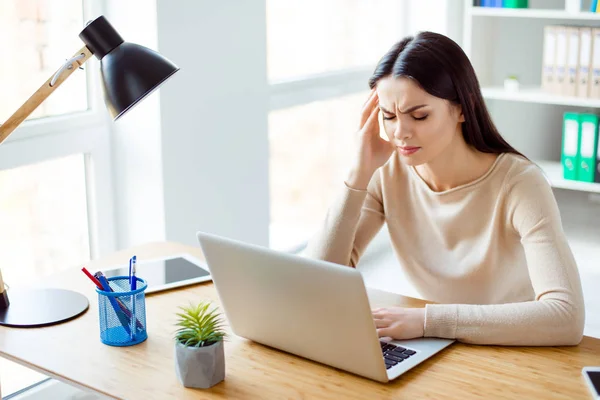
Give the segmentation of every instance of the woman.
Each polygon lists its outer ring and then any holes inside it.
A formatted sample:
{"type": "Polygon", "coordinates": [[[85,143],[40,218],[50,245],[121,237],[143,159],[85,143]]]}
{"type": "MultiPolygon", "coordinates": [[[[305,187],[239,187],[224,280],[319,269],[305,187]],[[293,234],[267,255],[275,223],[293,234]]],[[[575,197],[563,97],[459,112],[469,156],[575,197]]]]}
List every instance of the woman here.
{"type": "Polygon", "coordinates": [[[427,305],[424,309],[391,308],[373,310],[373,316],[379,336],[400,339],[439,337],[480,344],[523,345],[576,345],[581,341],[584,324],[584,305],[578,269],[562,228],[559,211],[551,189],[540,169],[512,147],[501,137],[486,108],[473,67],[460,47],[446,36],[429,32],[421,32],[394,45],[381,60],[369,82],[372,92],[363,109],[359,134],[359,153],[339,196],[329,210],[323,225],[307,247],[308,256],[354,267],[368,244],[385,222],[396,254],[407,275],[423,297],[438,304],[427,305]],[[387,141],[380,137],[378,116],[381,112],[387,141]]]}

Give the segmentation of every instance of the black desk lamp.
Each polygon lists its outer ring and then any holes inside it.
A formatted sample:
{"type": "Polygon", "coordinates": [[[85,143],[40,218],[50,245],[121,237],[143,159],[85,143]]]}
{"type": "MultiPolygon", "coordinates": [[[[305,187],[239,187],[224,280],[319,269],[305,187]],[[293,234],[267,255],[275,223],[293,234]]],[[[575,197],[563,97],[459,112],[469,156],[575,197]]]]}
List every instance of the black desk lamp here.
{"type": "MultiPolygon", "coordinates": [[[[92,54],[99,58],[106,106],[115,121],[122,116],[180,69],[158,53],[145,47],[125,41],[104,17],[101,16],[87,24],[78,36],[86,45],[68,61],[49,79],[0,127],[0,144],[55,90],[76,70],[86,62],[92,54]]],[[[78,316],[87,310],[89,305],[87,298],[79,293],[69,290],[45,288],[39,289],[14,289],[6,290],[0,270],[0,325],[19,327],[33,327],[46,326],[66,321],[78,316]]]]}

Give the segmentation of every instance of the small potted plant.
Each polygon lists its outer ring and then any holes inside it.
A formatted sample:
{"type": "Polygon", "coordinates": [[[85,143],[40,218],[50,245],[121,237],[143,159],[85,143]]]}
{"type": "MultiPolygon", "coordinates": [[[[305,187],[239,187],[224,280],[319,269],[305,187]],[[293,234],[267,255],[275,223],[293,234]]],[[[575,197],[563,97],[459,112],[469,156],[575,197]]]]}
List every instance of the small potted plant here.
{"type": "Polygon", "coordinates": [[[519,81],[517,76],[515,75],[509,75],[504,81],[504,86],[505,90],[509,91],[514,92],[519,90],[519,81]]]}
{"type": "Polygon", "coordinates": [[[224,380],[225,374],[225,363],[223,341],[226,335],[220,313],[216,307],[211,307],[211,302],[204,301],[195,306],[181,307],[182,312],[175,314],[179,317],[176,324],[180,328],[176,330],[175,341],[175,365],[178,378],[185,387],[194,388],[209,388],[224,380]]]}

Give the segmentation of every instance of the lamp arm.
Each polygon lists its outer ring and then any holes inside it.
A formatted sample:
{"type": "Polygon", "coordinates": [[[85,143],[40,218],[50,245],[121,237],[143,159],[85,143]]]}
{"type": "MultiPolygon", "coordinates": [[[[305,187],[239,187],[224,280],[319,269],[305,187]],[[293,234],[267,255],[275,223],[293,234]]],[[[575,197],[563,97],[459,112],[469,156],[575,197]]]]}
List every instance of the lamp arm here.
{"type": "Polygon", "coordinates": [[[81,50],[76,53],[71,60],[71,64],[65,64],[36,91],[4,124],[0,125],[0,144],[49,96],[79,67],[83,65],[93,54],[85,45],[81,50]]]}
{"type": "Polygon", "coordinates": [[[0,273],[0,311],[4,311],[8,307],[10,303],[7,292],[5,289],[5,285],[3,280],[2,277],[1,270],[0,273]]]}

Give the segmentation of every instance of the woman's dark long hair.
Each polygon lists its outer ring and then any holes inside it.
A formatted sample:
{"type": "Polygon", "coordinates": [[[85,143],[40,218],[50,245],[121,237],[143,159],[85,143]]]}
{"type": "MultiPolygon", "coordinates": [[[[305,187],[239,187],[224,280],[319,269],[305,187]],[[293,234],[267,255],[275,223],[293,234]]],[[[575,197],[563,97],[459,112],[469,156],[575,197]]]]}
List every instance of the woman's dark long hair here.
{"type": "Polygon", "coordinates": [[[414,36],[409,36],[397,43],[382,57],[369,81],[369,87],[374,88],[381,79],[391,76],[395,78],[404,77],[410,77],[431,95],[447,100],[453,104],[461,106],[465,121],[463,122],[462,131],[465,142],[481,152],[498,154],[505,152],[516,154],[525,157],[504,140],[492,120],[481,93],[480,86],[473,67],[468,58],[459,45],[444,35],[425,31],[414,36]]]}

